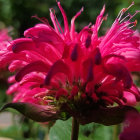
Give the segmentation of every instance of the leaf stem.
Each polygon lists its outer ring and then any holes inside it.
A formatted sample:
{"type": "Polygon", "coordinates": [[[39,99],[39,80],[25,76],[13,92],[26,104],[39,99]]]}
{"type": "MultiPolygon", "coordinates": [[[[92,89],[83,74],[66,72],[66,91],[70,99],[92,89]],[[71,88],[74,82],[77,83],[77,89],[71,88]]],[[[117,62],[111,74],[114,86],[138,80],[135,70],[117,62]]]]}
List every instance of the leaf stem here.
{"type": "Polygon", "coordinates": [[[72,120],[72,127],[71,140],[78,140],[79,128],[79,124],[77,120],[73,117],[72,120]]]}

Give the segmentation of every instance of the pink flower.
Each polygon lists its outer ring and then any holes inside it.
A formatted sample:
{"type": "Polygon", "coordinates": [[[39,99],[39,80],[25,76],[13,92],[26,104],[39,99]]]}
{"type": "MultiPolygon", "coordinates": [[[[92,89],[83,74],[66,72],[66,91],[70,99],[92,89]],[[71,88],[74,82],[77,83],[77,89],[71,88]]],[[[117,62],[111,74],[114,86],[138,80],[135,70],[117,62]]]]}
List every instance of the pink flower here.
{"type": "Polygon", "coordinates": [[[4,29],[0,30],[0,42],[5,41],[10,41],[11,39],[11,38],[8,34],[8,30],[7,29],[4,29]]]}
{"type": "Polygon", "coordinates": [[[64,31],[59,23],[55,15],[55,11],[50,8],[50,16],[54,27],[51,27],[48,23],[46,19],[40,19],[43,23],[35,26],[29,29],[24,32],[24,38],[20,38],[13,41],[11,43],[1,54],[0,59],[0,67],[5,66],[9,63],[9,69],[11,72],[18,71],[15,76],[15,80],[18,82],[11,86],[7,92],[9,94],[14,93],[14,101],[31,102],[38,104],[43,104],[45,105],[50,103],[71,115],[77,117],[86,116],[91,109],[108,108],[116,103],[120,106],[125,105],[131,105],[129,96],[133,96],[134,100],[134,104],[140,100],[140,95],[139,91],[133,82],[130,72],[136,71],[140,71],[140,62],[139,64],[140,56],[140,37],[138,32],[131,29],[132,27],[136,25],[136,21],[130,21],[132,18],[138,11],[133,15],[128,14],[125,18],[123,14],[127,11],[129,7],[121,10],[121,11],[111,27],[104,36],[98,37],[98,31],[102,23],[107,17],[103,16],[105,11],[105,5],[96,20],[95,24],[86,26],[78,33],[75,29],[75,21],[84,9],[82,8],[72,19],[70,29],[69,27],[66,15],[59,2],[57,2],[59,8],[62,14],[64,21],[64,31]]]}
{"type": "Polygon", "coordinates": [[[123,132],[121,133],[119,137],[120,139],[121,140],[138,140],[140,139],[140,135],[139,131],[140,127],[140,114],[132,112],[129,112],[126,117],[124,124],[123,132]]]}
{"type": "MultiPolygon", "coordinates": [[[[12,40],[10,36],[8,34],[8,29],[4,28],[6,29],[1,29],[0,32],[0,55],[3,54],[3,51],[4,53],[7,48],[7,45],[10,43],[8,42],[12,40]]],[[[0,76],[2,77],[6,74],[2,74],[5,73],[8,71],[3,67],[5,69],[0,69],[1,75],[0,76]],[[4,71],[6,70],[6,72],[4,71]]],[[[5,79],[5,78],[4,77],[4,79],[5,79]]]]}
{"type": "Polygon", "coordinates": [[[11,38],[8,34],[8,30],[6,29],[1,29],[0,32],[0,54],[3,53],[4,50],[8,48],[6,47],[9,43],[10,40],[11,42],[11,38]]]}

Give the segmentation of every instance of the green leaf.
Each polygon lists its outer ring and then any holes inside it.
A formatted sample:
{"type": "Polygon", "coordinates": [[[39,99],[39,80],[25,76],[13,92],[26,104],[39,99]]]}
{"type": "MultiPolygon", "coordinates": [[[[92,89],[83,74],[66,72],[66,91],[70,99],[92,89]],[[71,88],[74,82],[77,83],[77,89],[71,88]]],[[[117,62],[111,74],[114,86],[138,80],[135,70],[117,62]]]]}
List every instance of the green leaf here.
{"type": "Polygon", "coordinates": [[[51,127],[49,135],[50,139],[51,140],[70,140],[71,138],[71,119],[70,119],[66,121],[59,120],[58,119],[53,127],[51,127]]]}
{"type": "MultiPolygon", "coordinates": [[[[104,126],[99,124],[93,123],[89,123],[91,124],[81,125],[80,126],[79,135],[78,140],[94,140],[92,139],[97,140],[111,140],[112,138],[112,133],[113,131],[112,126],[104,126]]],[[[56,122],[54,126],[52,127],[51,127],[49,135],[50,140],[70,140],[71,138],[71,126],[72,120],[70,117],[70,119],[66,121],[58,120],[56,122]]]]}
{"type": "Polygon", "coordinates": [[[21,140],[22,138],[22,133],[20,128],[19,130],[19,126],[18,126],[12,125],[14,126],[11,126],[7,128],[0,129],[0,136],[3,137],[11,138],[16,139],[20,139],[21,140]]]}
{"type": "Polygon", "coordinates": [[[15,109],[21,113],[25,116],[35,121],[40,122],[45,122],[52,121],[58,119],[59,115],[59,112],[58,112],[53,108],[50,106],[43,106],[35,104],[27,103],[9,103],[5,105],[1,108],[0,112],[1,111],[2,111],[6,109],[7,108],[11,108],[15,109]]]}
{"type": "Polygon", "coordinates": [[[93,139],[91,140],[112,140],[113,127],[112,129],[113,126],[105,126],[100,124],[96,124],[97,128],[96,126],[94,133],[91,133],[89,137],[93,139]]]}

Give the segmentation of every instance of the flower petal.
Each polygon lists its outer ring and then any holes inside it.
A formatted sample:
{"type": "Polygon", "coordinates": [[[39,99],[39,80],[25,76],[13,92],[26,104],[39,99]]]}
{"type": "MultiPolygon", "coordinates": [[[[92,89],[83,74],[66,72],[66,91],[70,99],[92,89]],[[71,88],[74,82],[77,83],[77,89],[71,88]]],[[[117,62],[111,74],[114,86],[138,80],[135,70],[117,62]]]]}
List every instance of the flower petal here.
{"type": "Polygon", "coordinates": [[[124,84],[125,89],[126,88],[130,88],[131,87],[133,82],[132,81],[131,75],[130,74],[126,67],[119,63],[117,64],[106,64],[105,68],[104,66],[106,72],[116,77],[118,81],[119,80],[122,80],[124,84]]]}
{"type": "Polygon", "coordinates": [[[72,40],[76,39],[75,38],[75,23],[74,23],[77,17],[80,16],[81,12],[85,9],[82,7],[78,13],[77,11],[77,14],[72,18],[71,22],[70,35],[72,40]]]}
{"type": "Polygon", "coordinates": [[[15,77],[16,81],[19,81],[17,82],[21,81],[22,78],[27,74],[34,71],[43,72],[47,72],[50,66],[46,64],[41,61],[37,61],[33,62],[29,64],[24,67],[17,73],[15,77]]]}
{"type": "Polygon", "coordinates": [[[68,66],[61,60],[59,60],[55,62],[50,69],[45,79],[45,84],[48,85],[49,85],[51,78],[57,73],[63,73],[67,75],[69,79],[70,77],[70,70],[68,66]]]}
{"type": "Polygon", "coordinates": [[[56,31],[46,25],[45,27],[45,25],[39,26],[36,25],[36,26],[25,31],[24,35],[27,37],[36,37],[35,40],[35,41],[44,42],[45,42],[52,45],[53,46],[60,52],[62,53],[64,48],[64,44],[65,46],[63,39],[55,32],[56,31]]]}
{"type": "Polygon", "coordinates": [[[69,27],[67,17],[65,12],[60,3],[61,2],[57,2],[59,8],[62,14],[64,21],[64,30],[66,31],[64,31],[67,36],[69,33],[69,27]]]}
{"type": "Polygon", "coordinates": [[[34,50],[35,49],[35,45],[32,39],[28,38],[22,38],[14,40],[11,44],[12,49],[14,53],[17,53],[21,51],[28,50],[34,50]]]}

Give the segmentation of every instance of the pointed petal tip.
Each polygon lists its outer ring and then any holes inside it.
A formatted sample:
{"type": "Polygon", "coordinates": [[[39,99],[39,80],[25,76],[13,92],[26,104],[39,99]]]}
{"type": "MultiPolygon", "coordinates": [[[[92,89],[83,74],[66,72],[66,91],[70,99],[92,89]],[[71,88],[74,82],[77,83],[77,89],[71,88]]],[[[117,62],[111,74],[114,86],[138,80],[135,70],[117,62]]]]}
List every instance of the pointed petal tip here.
{"type": "Polygon", "coordinates": [[[106,6],[106,5],[104,3],[103,8],[104,10],[106,6]]]}
{"type": "Polygon", "coordinates": [[[83,5],[80,11],[83,12],[84,11],[84,7],[83,5]]]}
{"type": "Polygon", "coordinates": [[[49,8],[50,13],[53,13],[54,9],[53,8],[49,8]]]}
{"type": "Polygon", "coordinates": [[[57,4],[61,5],[60,4],[60,0],[56,0],[57,4]]]}
{"type": "Polygon", "coordinates": [[[100,13],[102,16],[104,14],[105,10],[105,4],[104,4],[102,9],[100,13]]]}

